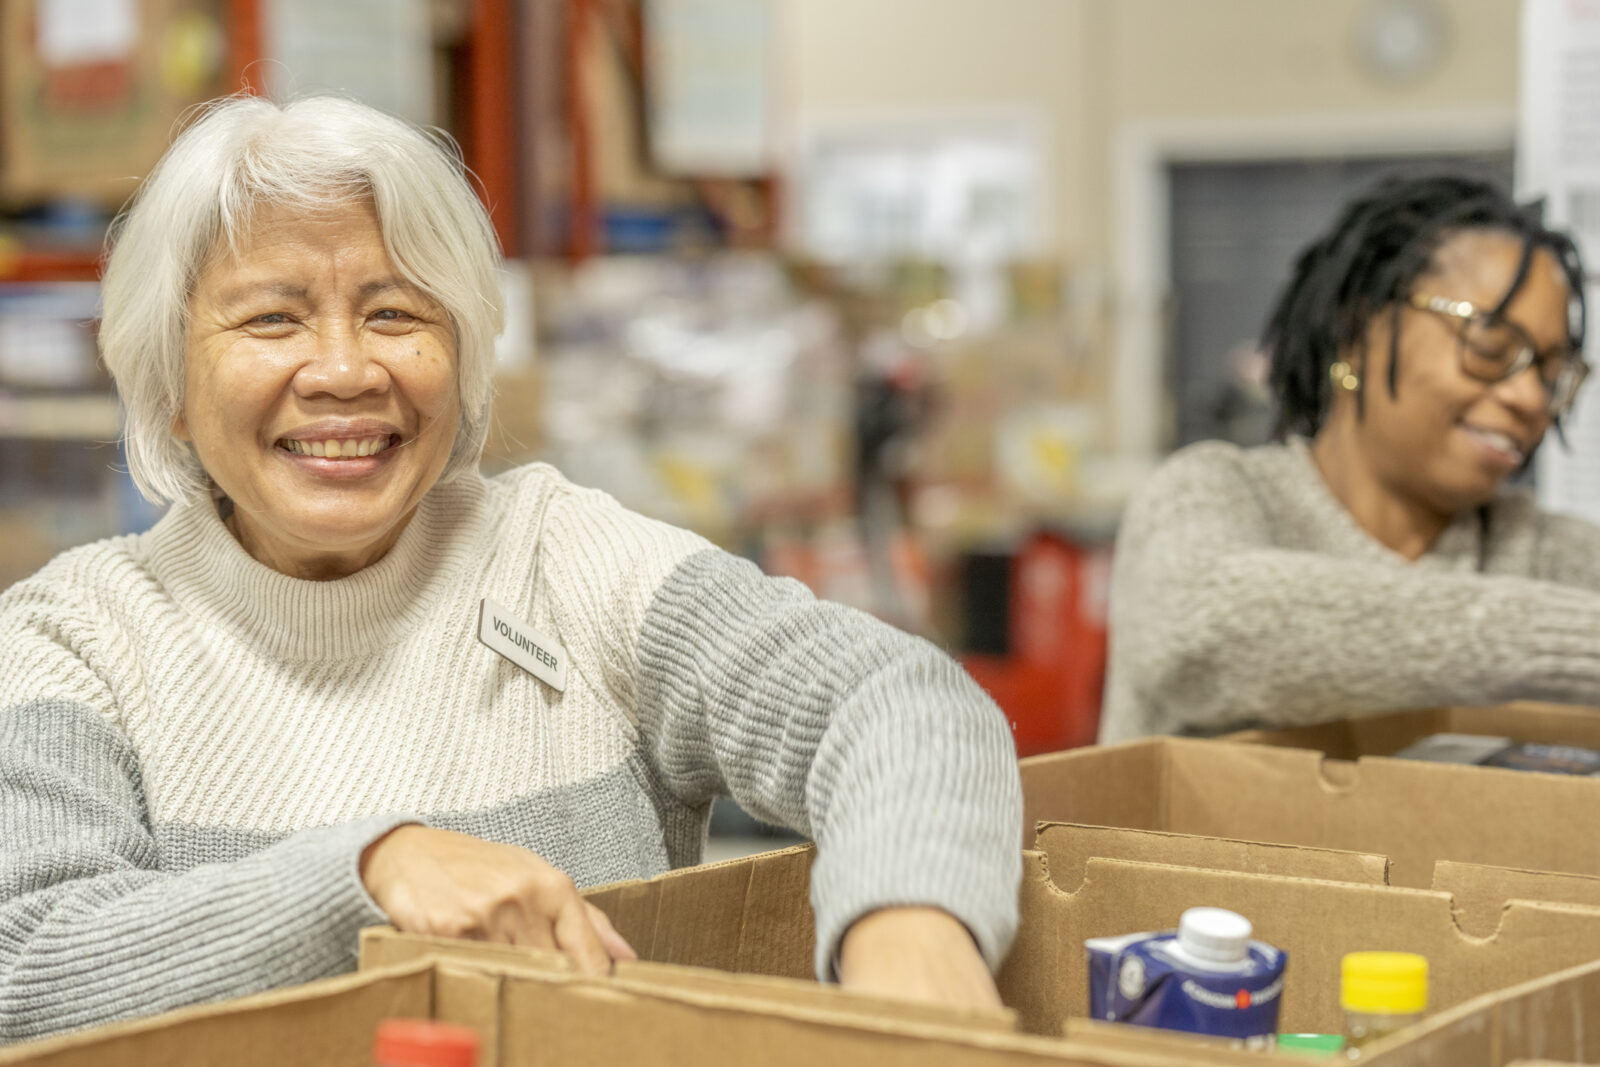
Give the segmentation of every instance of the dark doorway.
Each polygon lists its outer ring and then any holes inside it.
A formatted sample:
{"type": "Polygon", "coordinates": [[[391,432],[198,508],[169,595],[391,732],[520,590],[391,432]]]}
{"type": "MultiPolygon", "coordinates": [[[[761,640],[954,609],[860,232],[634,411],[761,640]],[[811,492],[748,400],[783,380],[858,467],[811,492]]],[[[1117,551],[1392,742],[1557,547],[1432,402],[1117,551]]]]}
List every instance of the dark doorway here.
{"type": "Polygon", "coordinates": [[[1510,151],[1476,156],[1426,156],[1254,162],[1174,164],[1170,169],[1170,255],[1173,302],[1168,380],[1176,400],[1177,446],[1217,436],[1244,444],[1262,443],[1270,431],[1271,413],[1263,389],[1251,380],[1263,367],[1253,348],[1297,253],[1330,223],[1345,200],[1387,174],[1463,170],[1511,188],[1512,160],[1510,151]]]}

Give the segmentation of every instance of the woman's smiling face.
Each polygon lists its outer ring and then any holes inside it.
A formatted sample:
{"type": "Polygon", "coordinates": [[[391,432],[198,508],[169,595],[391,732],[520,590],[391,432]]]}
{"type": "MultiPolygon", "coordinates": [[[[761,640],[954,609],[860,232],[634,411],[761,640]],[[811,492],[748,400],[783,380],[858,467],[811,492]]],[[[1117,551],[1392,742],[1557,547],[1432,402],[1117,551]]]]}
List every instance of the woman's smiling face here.
{"type": "MultiPolygon", "coordinates": [[[[1487,382],[1469,376],[1462,367],[1460,321],[1409,307],[1403,313],[1396,391],[1389,393],[1389,314],[1374,317],[1365,367],[1364,411],[1353,419],[1358,443],[1369,453],[1371,466],[1391,490],[1449,516],[1486,502],[1537,448],[1550,424],[1547,393],[1533,367],[1502,381],[1487,382]]],[[[1444,241],[1434,258],[1434,268],[1416,280],[1416,291],[1495,309],[1513,284],[1522,252],[1521,239],[1496,231],[1467,231],[1444,241]]],[[[1547,251],[1535,251],[1524,282],[1506,307],[1504,318],[1515,325],[1543,352],[1562,347],[1567,339],[1569,293],[1561,266],[1547,251]]],[[[1354,409],[1354,397],[1343,393],[1334,403],[1354,409]]]]}
{"type": "Polygon", "coordinates": [[[322,579],[351,574],[386,554],[449,460],[460,419],[454,330],[439,306],[405,280],[384,249],[376,213],[370,202],[357,202],[310,214],[262,205],[235,249],[219,248],[202,271],[191,295],[185,359],[185,400],[172,432],[193,445],[202,465],[234,505],[229,527],[254,558],[291,576],[322,579]]]}

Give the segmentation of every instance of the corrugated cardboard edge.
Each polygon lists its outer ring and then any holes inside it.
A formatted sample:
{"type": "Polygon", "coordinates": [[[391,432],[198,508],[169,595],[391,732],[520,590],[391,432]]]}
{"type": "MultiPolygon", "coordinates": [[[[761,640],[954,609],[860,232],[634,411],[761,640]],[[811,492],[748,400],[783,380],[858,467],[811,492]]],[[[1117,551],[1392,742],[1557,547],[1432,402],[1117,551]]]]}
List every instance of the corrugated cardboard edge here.
{"type": "Polygon", "coordinates": [[[1429,734],[1447,732],[1510,737],[1520,741],[1600,747],[1600,708],[1521,701],[1491,707],[1449,706],[1403,710],[1298,727],[1264,728],[1239,731],[1221,736],[1218,740],[1312,749],[1346,760],[1365,755],[1388,755],[1429,734]]]}
{"type": "Polygon", "coordinates": [[[661,963],[696,963],[735,973],[758,972],[803,980],[814,978],[811,961],[815,926],[807,890],[814,849],[810,844],[672,871],[652,879],[615,883],[586,890],[584,897],[607,913],[617,931],[634,947],[641,959],[661,963]],[[783,917],[796,937],[806,938],[804,945],[771,945],[752,935],[751,931],[770,931],[786,924],[774,923],[773,908],[785,909],[783,917]],[[665,909],[680,920],[666,925],[658,920],[665,909]],[[703,913],[704,922],[683,922],[684,914],[703,913]],[[726,920],[736,907],[739,920],[734,924],[726,920]]]}
{"type": "MultiPolygon", "coordinates": [[[[1167,1067],[1194,1062],[1188,1048],[1166,1049],[1109,1048],[1099,1043],[917,1022],[899,1018],[841,1018],[837,1014],[800,1005],[755,1004],[744,997],[685,988],[674,989],[572,975],[505,976],[509,995],[504,996],[502,1047],[512,1050],[550,1040],[553,1027],[541,1027],[537,1012],[551,1009],[549,994],[524,1000],[518,997],[517,983],[559,984],[577,997],[604,1004],[618,1018],[636,1018],[647,1003],[674,1016],[673,1035],[696,1015],[712,1016],[696,1022],[695,1062],[715,1063],[729,1054],[717,1041],[728,1042],[731,1026],[758,1025],[767,1030],[760,1042],[769,1060],[789,1063],[797,1057],[789,1042],[808,1030],[837,1036],[842,1045],[886,1039],[902,1046],[878,1046],[878,1054],[897,1053],[888,1063],[995,1063],[984,1053],[1020,1067],[1029,1060],[1100,1067],[1167,1067]]],[[[1239,1052],[1234,1058],[1214,1061],[1242,1065],[1259,1062],[1259,1056],[1239,1052]]],[[[836,1059],[840,1066],[881,1062],[876,1057],[836,1059]]],[[[656,1048],[657,1062],[689,1062],[672,1056],[672,1050],[656,1048]]]]}
{"type": "MultiPolygon", "coordinates": [[[[1159,831],[1090,826],[1067,823],[1039,823],[1035,847],[1046,854],[1052,879],[1058,887],[1069,892],[1083,882],[1089,858],[1117,859],[1205,869],[1387,886],[1390,860],[1377,854],[1159,831]]],[[[1492,937],[1512,899],[1600,908],[1600,876],[1541,871],[1439,860],[1435,865],[1432,890],[1451,894],[1458,928],[1477,938],[1492,937]]]]}
{"type": "Polygon", "coordinates": [[[1378,885],[1388,884],[1389,859],[1378,854],[1160,831],[1042,822],[1036,828],[1036,848],[1048,855],[1051,873],[1058,886],[1065,888],[1081,884],[1089,857],[1118,859],[1258,874],[1271,874],[1378,885]]]}
{"type": "Polygon", "coordinates": [[[1513,770],[1457,766],[1370,756],[1350,763],[1307,750],[1182,738],[1156,738],[1100,749],[1082,749],[1021,761],[1022,781],[1030,838],[1037,821],[1056,821],[1387,855],[1390,865],[1388,880],[1393,885],[1430,888],[1439,859],[1600,876],[1600,847],[1572,835],[1570,826],[1584,824],[1600,802],[1600,780],[1513,770]],[[1414,813],[1411,819],[1394,818],[1400,812],[1414,813]]]}
{"type": "Polygon", "coordinates": [[[1501,912],[1514,900],[1563,904],[1593,908],[1600,907],[1600,876],[1519,869],[1441,860],[1435,866],[1433,889],[1451,893],[1459,926],[1465,931],[1481,936],[1489,936],[1499,925],[1501,912]]]}
{"type": "Polygon", "coordinates": [[[293,987],[178,1009],[157,1015],[115,1023],[0,1048],[0,1065],[12,1063],[37,1063],[49,1058],[61,1057],[76,1051],[94,1051],[120,1039],[133,1038],[159,1030],[178,1029],[247,1013],[264,1012],[320,1001],[394,980],[426,975],[427,983],[424,1010],[431,1014],[433,1002],[433,961],[418,960],[409,963],[329,978],[293,987]]]}
{"type": "MultiPolygon", "coordinates": [[[[896,1019],[911,1023],[1003,1032],[1016,1031],[1015,1011],[975,1012],[955,1016],[947,1009],[900,1000],[862,994],[815,982],[756,974],[734,974],[709,968],[644,961],[618,962],[610,979],[631,988],[700,993],[710,998],[726,997],[761,1008],[779,1006],[810,1009],[843,1019],[896,1019]]],[[[457,966],[478,967],[502,974],[578,977],[569,960],[558,952],[512,946],[400,933],[389,927],[375,927],[361,932],[361,967],[391,967],[426,960],[457,966]]]]}
{"type": "Polygon", "coordinates": [[[1419,1067],[1448,1064],[1452,1067],[1502,1067],[1515,1058],[1552,1059],[1547,1062],[1592,1062],[1600,1050],[1600,1027],[1590,1036],[1590,1022],[1600,1014],[1600,959],[1476,997],[1442,1010],[1410,1028],[1368,1048],[1366,1060],[1388,1067],[1419,1067]],[[1535,1048],[1517,1047],[1531,1042],[1535,1048]],[[1530,1026],[1529,1016],[1538,1017],[1530,1026]]]}
{"type": "Polygon", "coordinates": [[[500,1032],[502,980],[500,976],[484,969],[440,960],[435,963],[434,1018],[470,1027],[477,1032],[480,1042],[478,1067],[497,1067],[501,1063],[500,1032]]]}
{"type": "MultiPolygon", "coordinates": [[[[1164,1067],[1193,1060],[1117,1042],[1107,1052],[1100,1041],[1079,1043],[1018,1033],[984,1016],[954,1017],[944,1010],[851,996],[841,991],[814,985],[805,997],[772,999],[761,996],[763,986],[793,991],[794,981],[698,972],[691,981],[662,981],[660,975],[669,971],[681,978],[696,969],[643,964],[609,978],[580,975],[568,969],[523,965],[517,950],[497,951],[503,946],[478,946],[454,961],[438,954],[450,945],[445,939],[421,938],[380,930],[369,936],[368,960],[411,952],[423,953],[416,962],[436,966],[436,1017],[477,1027],[484,1038],[483,1067],[522,1059],[507,1048],[506,1025],[514,1020],[518,993],[527,985],[540,987],[539,1000],[549,999],[551,986],[604,1007],[609,1017],[626,1018],[630,1002],[648,1001],[689,1012],[741,1017],[857,1034],[862,1037],[897,1038],[945,1045],[958,1059],[965,1049],[1026,1055],[1060,1063],[1083,1063],[1106,1067],[1164,1067]]],[[[706,1062],[716,1062],[715,1042],[704,1045],[706,1062]]],[[[1203,1062],[1243,1063],[1238,1058],[1203,1062]]],[[[555,1037],[547,1028],[540,1033],[546,1040],[555,1037]]],[[[1188,1051],[1181,1042],[1174,1047],[1180,1054],[1188,1051]]],[[[709,1026],[696,1034],[715,1033],[709,1026]]]]}
{"type": "Polygon", "coordinates": [[[1262,1052],[1243,1050],[1233,1047],[1224,1039],[1170,1032],[1153,1028],[1075,1018],[1069,1018],[1064,1028],[1064,1036],[1075,1045],[1109,1051],[1124,1051],[1166,1055],[1188,1063],[1229,1065],[1261,1061],[1262,1052]]]}
{"type": "Polygon", "coordinates": [[[1130,821],[1114,819],[1097,812],[1133,805],[1143,813],[1144,819],[1132,820],[1149,829],[1165,825],[1168,802],[1165,792],[1168,751],[1168,738],[1145,738],[1116,744],[1030,756],[1019,761],[1024,811],[1021,848],[1033,848],[1037,822],[1060,820],[1058,813],[1070,806],[1075,809],[1072,822],[1097,825],[1128,825],[1130,821]],[[1063,765],[1071,766],[1084,760],[1087,754],[1095,762],[1098,772],[1093,784],[1057,769],[1063,765]],[[1157,783],[1156,793],[1142,787],[1151,782],[1157,783]],[[1060,798],[1064,793],[1072,799],[1065,805],[1060,798]]]}
{"type": "Polygon", "coordinates": [[[518,969],[545,973],[571,973],[575,969],[570,959],[558,951],[470,940],[400,932],[390,926],[373,926],[360,931],[358,968],[362,971],[415,964],[419,961],[438,959],[457,961],[481,961],[506,970],[518,969]]]}

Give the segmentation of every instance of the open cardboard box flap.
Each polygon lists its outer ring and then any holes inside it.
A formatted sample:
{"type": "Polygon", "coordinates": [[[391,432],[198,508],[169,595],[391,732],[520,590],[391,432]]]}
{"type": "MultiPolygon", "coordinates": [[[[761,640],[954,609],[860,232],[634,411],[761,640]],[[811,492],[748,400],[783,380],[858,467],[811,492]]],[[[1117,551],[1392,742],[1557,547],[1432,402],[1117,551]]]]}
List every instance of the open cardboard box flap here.
{"type": "Polygon", "coordinates": [[[759,1063],[767,1067],[1020,1067],[1174,1067],[1202,1062],[1245,1067],[1260,1060],[1240,1051],[1195,1048],[1189,1043],[1170,1042],[1158,1048],[1133,1044],[1114,1048],[1095,1041],[1076,1041],[973,1028],[958,1028],[888,1015],[872,1018],[826,1012],[797,1004],[752,1006],[749,1001],[703,989],[645,986],[619,976],[611,980],[504,975],[499,981],[501,1067],[554,1063],[574,1065],[636,1063],[713,1067],[759,1063]]]}
{"type": "MultiPolygon", "coordinates": [[[[1017,1030],[1014,1012],[984,1012],[962,1015],[921,1004],[849,993],[839,987],[754,973],[734,974],[702,967],[640,960],[615,964],[614,977],[633,988],[656,988],[681,992],[695,992],[709,998],[729,998],[758,1005],[786,1007],[837,1020],[891,1020],[911,1024],[1005,1032],[1017,1030]]],[[[400,933],[386,926],[362,930],[360,962],[361,969],[394,967],[432,959],[479,965],[506,973],[570,976],[577,974],[568,957],[555,951],[400,933]]]]}
{"type": "Polygon", "coordinates": [[[815,919],[808,899],[813,848],[805,845],[668,873],[649,880],[623,882],[586,891],[587,900],[601,908],[643,961],[711,968],[721,971],[814,980],[815,919]]]}
{"type": "Polygon", "coordinates": [[[1432,885],[1439,860],[1523,869],[1600,876],[1600,836],[1578,832],[1600,808],[1600,780],[1365,756],[1354,762],[1327,758],[1316,752],[1259,745],[1174,738],[1158,738],[1025,759],[1021,764],[1025,809],[1025,844],[1038,821],[1068,822],[1372,854],[1388,858],[1390,884],[1420,888],[1432,885]]]}
{"type": "MultiPolygon", "coordinates": [[[[1370,854],[1151,831],[1059,823],[1041,823],[1036,829],[1036,843],[1049,854],[1053,880],[1059,885],[1076,885],[1082,882],[1091,857],[1376,885],[1388,885],[1388,858],[1370,854]]],[[[1441,860],[1435,865],[1431,889],[1451,894],[1457,925],[1468,934],[1487,937],[1496,931],[1507,902],[1517,899],[1600,907],[1600,877],[1508,868],[1441,860]]]]}
{"type": "Polygon", "coordinates": [[[1419,740],[1437,733],[1456,733],[1509,738],[1514,741],[1577,746],[1600,750],[1600,709],[1534,702],[1517,702],[1493,707],[1453,706],[1406,710],[1303,726],[1248,730],[1226,735],[1225,740],[1312,749],[1349,761],[1367,755],[1391,755],[1419,740]]]}
{"type": "Polygon", "coordinates": [[[1083,881],[1088,860],[1094,857],[1160,863],[1171,865],[1382,885],[1389,884],[1388,858],[1374,854],[1148,830],[1043,821],[1035,827],[1034,847],[1045,848],[1040,842],[1047,840],[1052,875],[1059,885],[1077,885],[1083,881]]]}

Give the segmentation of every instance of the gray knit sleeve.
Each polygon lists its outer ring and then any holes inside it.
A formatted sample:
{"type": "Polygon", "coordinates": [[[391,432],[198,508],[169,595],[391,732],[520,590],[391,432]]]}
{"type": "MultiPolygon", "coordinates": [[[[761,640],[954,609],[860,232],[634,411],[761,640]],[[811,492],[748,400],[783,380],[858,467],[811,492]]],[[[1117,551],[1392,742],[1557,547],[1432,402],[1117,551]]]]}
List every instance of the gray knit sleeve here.
{"type": "Polygon", "coordinates": [[[0,709],[0,1043],[307,981],[354,968],[359,928],[387,921],[361,885],[356,863],[363,847],[405,819],[388,817],[303,832],[243,860],[175,873],[161,871],[161,857],[145,816],[137,758],[124,737],[94,709],[73,701],[49,698],[0,709]]]}
{"type": "Polygon", "coordinates": [[[1540,577],[1556,583],[1582,588],[1600,594],[1600,526],[1571,516],[1541,512],[1537,517],[1537,548],[1540,577]]]}
{"type": "Polygon", "coordinates": [[[1015,931],[1021,867],[1016,835],[1022,814],[1014,748],[1005,718],[955,662],[931,645],[848,608],[817,600],[798,582],[767,578],[748,562],[710,548],[685,558],[660,586],[644,618],[638,653],[640,734],[667,787],[692,805],[727,792],[760,818],[810,834],[819,845],[811,892],[817,919],[817,968],[824,978],[844,932],[854,920],[877,908],[900,904],[942,907],[968,925],[990,966],[999,966],[1015,931]]]}
{"type": "Polygon", "coordinates": [[[1112,660],[1102,741],[1156,732],[1213,732],[1250,723],[1299,723],[1398,708],[1450,704],[1492,704],[1518,698],[1600,705],[1600,593],[1531,577],[1498,576],[1340,557],[1277,545],[1270,520],[1239,463],[1218,447],[1176,455],[1154,475],[1129,506],[1118,538],[1111,594],[1112,660]]]}

